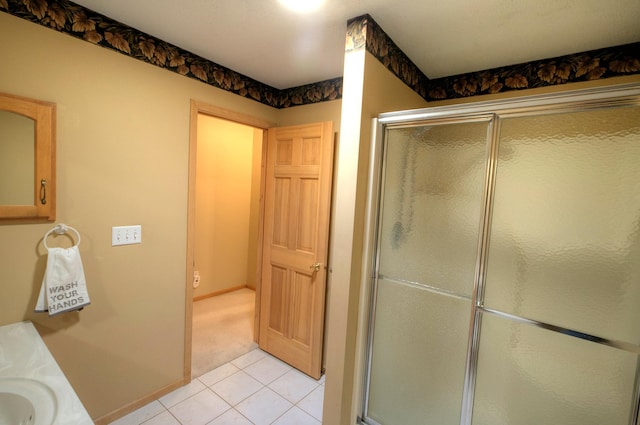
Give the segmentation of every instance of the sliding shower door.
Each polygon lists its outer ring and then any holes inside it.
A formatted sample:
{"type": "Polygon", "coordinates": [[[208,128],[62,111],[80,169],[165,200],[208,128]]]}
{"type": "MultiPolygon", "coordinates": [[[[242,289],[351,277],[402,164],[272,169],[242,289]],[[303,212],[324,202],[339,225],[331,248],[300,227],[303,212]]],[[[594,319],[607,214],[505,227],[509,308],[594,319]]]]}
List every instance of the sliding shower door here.
{"type": "Polygon", "coordinates": [[[640,107],[622,107],[609,109],[502,119],[501,123],[492,222],[488,256],[473,416],[473,423],[481,425],[523,425],[533,423],[567,425],[628,425],[634,402],[634,387],[640,341],[640,107]]]}
{"type": "Polygon", "coordinates": [[[370,392],[368,399],[368,416],[373,423],[392,424],[459,425],[465,375],[465,367],[481,216],[481,209],[490,130],[490,116],[475,122],[433,123],[429,125],[390,130],[385,145],[385,160],[380,219],[375,314],[375,337],[372,342],[371,354],[370,392]]]}
{"type": "Polygon", "coordinates": [[[640,350],[640,87],[622,90],[581,93],[562,98],[537,98],[514,105],[499,103],[427,110],[421,115],[396,113],[381,117],[378,127],[378,171],[372,180],[371,303],[362,424],[487,425],[634,425],[638,424],[640,350]]]}

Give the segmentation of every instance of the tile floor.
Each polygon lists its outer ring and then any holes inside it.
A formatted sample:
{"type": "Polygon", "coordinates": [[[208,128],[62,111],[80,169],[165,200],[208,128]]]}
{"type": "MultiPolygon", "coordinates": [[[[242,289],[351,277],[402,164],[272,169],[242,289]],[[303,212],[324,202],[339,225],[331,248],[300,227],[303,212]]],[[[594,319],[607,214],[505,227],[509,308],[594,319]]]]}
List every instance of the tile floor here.
{"type": "Polygon", "coordinates": [[[193,379],[191,383],[172,392],[115,421],[111,425],[306,425],[320,425],[322,421],[322,408],[324,393],[324,375],[320,380],[316,381],[261,350],[256,349],[197,378],[193,379]]]}

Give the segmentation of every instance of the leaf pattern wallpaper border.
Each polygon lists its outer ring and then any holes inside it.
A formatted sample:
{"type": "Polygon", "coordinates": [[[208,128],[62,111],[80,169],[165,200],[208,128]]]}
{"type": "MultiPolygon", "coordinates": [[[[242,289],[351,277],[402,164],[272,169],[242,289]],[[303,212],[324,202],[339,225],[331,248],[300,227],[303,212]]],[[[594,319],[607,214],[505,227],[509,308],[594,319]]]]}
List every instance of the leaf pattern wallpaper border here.
{"type": "Polygon", "coordinates": [[[626,75],[640,74],[640,43],[635,43],[585,52],[509,66],[430,80],[405,54],[368,14],[349,20],[347,27],[347,50],[364,47],[386,67],[407,85],[427,101],[435,101],[549,86],[574,82],[594,80],[626,75]]]}
{"type": "Polygon", "coordinates": [[[342,77],[282,90],[277,89],[192,53],[67,0],[0,0],[0,10],[18,17],[115,51],[131,57],[203,82],[213,86],[276,108],[282,108],[339,99],[342,95],[342,77]]]}
{"type": "MultiPolygon", "coordinates": [[[[284,108],[340,99],[342,95],[342,77],[280,90],[251,78],[67,0],[0,0],[0,10],[10,14],[151,64],[276,108],[284,108]]],[[[365,48],[396,76],[427,101],[451,99],[563,84],[571,82],[594,80],[624,75],[640,74],[640,43],[601,49],[554,58],[431,80],[418,68],[369,15],[364,15],[349,20],[347,24],[346,50],[365,48]]]]}

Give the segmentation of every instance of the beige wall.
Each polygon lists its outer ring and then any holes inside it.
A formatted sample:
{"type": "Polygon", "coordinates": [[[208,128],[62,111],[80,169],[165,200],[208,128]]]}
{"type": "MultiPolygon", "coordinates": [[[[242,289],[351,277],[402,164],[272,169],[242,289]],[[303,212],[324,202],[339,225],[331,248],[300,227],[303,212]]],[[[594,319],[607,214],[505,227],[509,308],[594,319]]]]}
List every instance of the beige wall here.
{"type": "Polygon", "coordinates": [[[334,229],[332,233],[331,274],[331,295],[328,300],[329,317],[327,345],[325,396],[323,424],[355,424],[355,395],[357,391],[358,371],[356,366],[358,329],[364,222],[371,135],[371,120],[382,112],[426,106],[426,102],[399,80],[368,52],[360,50],[346,53],[345,58],[342,109],[335,187],[336,191],[334,207],[334,229]]]}
{"type": "Polygon", "coordinates": [[[314,122],[327,121],[332,121],[334,126],[334,132],[338,133],[341,121],[341,110],[342,100],[336,100],[334,101],[324,102],[315,104],[299,106],[280,110],[278,118],[278,125],[285,126],[303,124],[314,122]]]}
{"type": "MultiPolygon", "coordinates": [[[[96,419],[116,416],[182,382],[184,362],[186,249],[190,100],[197,100],[265,121],[290,125],[316,121],[333,120],[337,130],[340,120],[341,100],[278,110],[132,59],[7,14],[0,13],[0,34],[12,43],[1,43],[0,91],[57,103],[58,222],[74,226],[82,235],[81,253],[92,304],[82,311],[51,318],[33,312],[47,257],[40,239],[54,224],[0,224],[0,325],[26,320],[33,321],[92,417],[96,419]],[[143,231],[143,244],[111,248],[111,226],[141,224],[143,231]]],[[[69,243],[64,237],[54,240],[62,246],[69,243]]]]}
{"type": "Polygon", "coordinates": [[[0,12],[0,34],[5,42],[0,43],[0,91],[57,103],[58,222],[74,226],[82,235],[81,253],[92,304],[82,311],[53,318],[32,312],[47,259],[40,239],[54,224],[0,224],[0,325],[28,319],[33,321],[93,418],[98,418],[183,379],[185,312],[187,192],[190,100],[194,99],[277,123],[277,110],[107,50],[0,12]],[[111,226],[142,224],[143,244],[111,248],[111,226]]]}
{"type": "Polygon", "coordinates": [[[251,286],[255,288],[255,271],[257,259],[256,243],[249,243],[257,240],[257,223],[259,207],[259,180],[255,181],[255,172],[254,161],[259,167],[261,155],[261,137],[254,148],[254,128],[234,122],[200,114],[198,118],[195,219],[195,269],[200,273],[200,284],[193,292],[194,298],[223,292],[240,287],[248,286],[249,272],[253,271],[253,281],[251,286]],[[257,183],[258,187],[255,191],[252,186],[257,183]],[[256,151],[258,158],[253,158],[256,151]]]}

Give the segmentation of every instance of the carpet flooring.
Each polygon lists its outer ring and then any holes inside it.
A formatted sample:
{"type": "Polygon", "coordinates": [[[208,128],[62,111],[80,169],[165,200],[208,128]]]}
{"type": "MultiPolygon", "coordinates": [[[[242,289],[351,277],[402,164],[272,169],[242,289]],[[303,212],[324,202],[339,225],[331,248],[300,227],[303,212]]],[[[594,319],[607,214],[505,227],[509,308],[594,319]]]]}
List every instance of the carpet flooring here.
{"type": "Polygon", "coordinates": [[[245,288],[239,290],[194,302],[193,307],[192,334],[192,377],[198,377],[256,348],[257,344],[253,340],[254,313],[255,303],[255,291],[245,288]]]}

